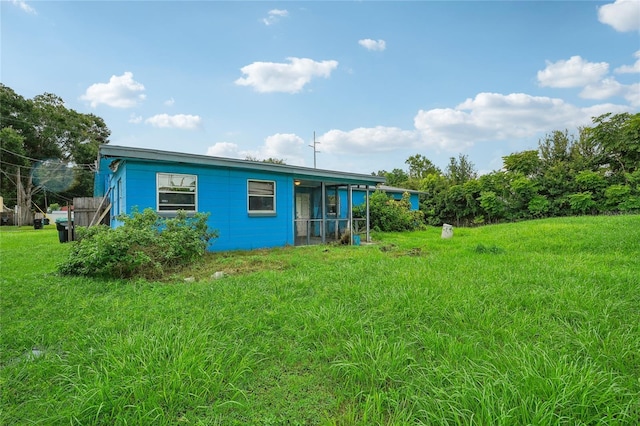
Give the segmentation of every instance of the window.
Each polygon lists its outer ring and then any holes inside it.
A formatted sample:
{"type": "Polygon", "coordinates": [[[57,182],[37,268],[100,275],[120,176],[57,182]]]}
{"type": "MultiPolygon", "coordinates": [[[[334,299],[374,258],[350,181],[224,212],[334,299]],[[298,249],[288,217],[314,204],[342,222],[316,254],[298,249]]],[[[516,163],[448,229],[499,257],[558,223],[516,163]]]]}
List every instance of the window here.
{"type": "Polygon", "coordinates": [[[157,173],[158,202],[158,211],[175,211],[179,210],[192,211],[196,211],[196,199],[197,179],[196,175],[157,173]]]}
{"type": "Polygon", "coordinates": [[[326,187],[326,201],[327,215],[332,216],[336,216],[338,213],[338,191],[337,187],[326,187]]]}
{"type": "Polygon", "coordinates": [[[275,181],[268,181],[248,180],[248,212],[261,214],[268,213],[275,213],[275,181]]]}

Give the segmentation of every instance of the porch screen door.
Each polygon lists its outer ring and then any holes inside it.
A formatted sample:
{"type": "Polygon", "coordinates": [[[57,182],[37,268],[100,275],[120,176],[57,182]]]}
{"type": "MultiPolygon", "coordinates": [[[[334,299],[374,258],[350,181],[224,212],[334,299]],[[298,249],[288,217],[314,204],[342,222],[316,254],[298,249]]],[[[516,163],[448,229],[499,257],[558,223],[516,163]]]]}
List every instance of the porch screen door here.
{"type": "Polygon", "coordinates": [[[307,220],[310,219],[310,194],[296,194],[296,236],[307,236],[307,231],[308,227],[307,220]]]}

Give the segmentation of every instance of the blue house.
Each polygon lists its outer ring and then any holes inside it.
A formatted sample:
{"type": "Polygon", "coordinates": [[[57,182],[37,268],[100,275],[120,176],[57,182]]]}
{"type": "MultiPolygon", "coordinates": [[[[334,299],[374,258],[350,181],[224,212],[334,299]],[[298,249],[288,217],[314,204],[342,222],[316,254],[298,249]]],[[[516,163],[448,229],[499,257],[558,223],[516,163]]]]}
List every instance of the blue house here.
{"type": "Polygon", "coordinates": [[[179,210],[210,213],[209,227],[219,231],[219,237],[210,249],[216,251],[262,248],[320,243],[347,238],[350,242],[357,233],[365,240],[369,241],[369,217],[357,218],[353,217],[352,206],[368,203],[368,194],[385,181],[383,177],[277,164],[110,145],[101,145],[98,156],[98,167],[93,196],[107,198],[110,203],[111,227],[119,226],[116,216],[130,213],[134,207],[140,210],[152,208],[162,216],[172,216],[179,210]]]}

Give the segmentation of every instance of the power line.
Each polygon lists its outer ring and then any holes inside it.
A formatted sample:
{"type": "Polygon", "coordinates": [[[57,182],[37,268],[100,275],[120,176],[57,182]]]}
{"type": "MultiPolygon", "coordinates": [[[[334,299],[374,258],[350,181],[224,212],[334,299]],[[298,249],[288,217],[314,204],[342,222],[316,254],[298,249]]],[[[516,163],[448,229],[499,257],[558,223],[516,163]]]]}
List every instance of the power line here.
{"type": "Polygon", "coordinates": [[[2,147],[0,147],[0,150],[2,150],[16,156],[27,159],[33,161],[43,161],[41,160],[25,156],[21,154],[14,152],[2,147]]]}
{"type": "MultiPolygon", "coordinates": [[[[43,159],[37,159],[29,157],[16,153],[5,148],[0,147],[0,149],[16,156],[27,159],[33,161],[39,162],[48,161],[43,159]]],[[[70,164],[74,167],[80,167],[89,170],[93,171],[95,164],[89,163],[75,163],[71,162],[70,164]]],[[[31,166],[19,166],[25,168],[31,168],[31,166]]],[[[18,165],[13,164],[5,162],[5,163],[16,166],[18,165]]],[[[0,161],[2,161],[1,159],[0,157],[0,161]]]]}

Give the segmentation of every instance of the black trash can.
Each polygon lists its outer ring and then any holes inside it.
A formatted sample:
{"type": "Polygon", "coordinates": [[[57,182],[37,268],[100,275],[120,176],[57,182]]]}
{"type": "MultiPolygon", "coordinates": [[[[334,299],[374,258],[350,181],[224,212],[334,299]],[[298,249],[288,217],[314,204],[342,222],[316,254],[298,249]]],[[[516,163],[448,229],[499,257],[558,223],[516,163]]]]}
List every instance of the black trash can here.
{"type": "MultiPolygon", "coordinates": [[[[56,228],[58,232],[59,238],[60,243],[64,243],[68,242],[68,234],[69,224],[67,220],[56,220],[56,228]]],[[[72,220],[71,225],[71,237],[73,242],[75,237],[74,234],[74,224],[72,220]]]]}
{"type": "Polygon", "coordinates": [[[34,229],[43,229],[43,220],[41,219],[34,219],[33,223],[34,229]]]}

